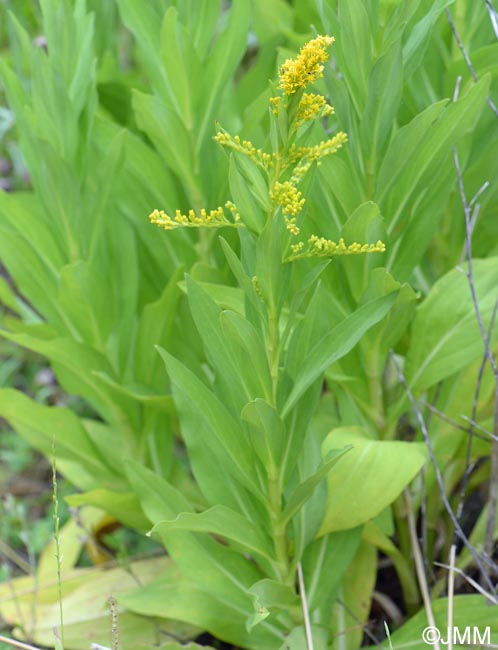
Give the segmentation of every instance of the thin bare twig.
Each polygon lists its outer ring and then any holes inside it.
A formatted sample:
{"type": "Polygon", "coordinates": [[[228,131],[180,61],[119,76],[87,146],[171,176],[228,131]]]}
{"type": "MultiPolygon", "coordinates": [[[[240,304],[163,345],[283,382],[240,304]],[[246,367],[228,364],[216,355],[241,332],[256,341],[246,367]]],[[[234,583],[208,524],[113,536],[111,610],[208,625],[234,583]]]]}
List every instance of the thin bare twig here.
{"type": "Polygon", "coordinates": [[[443,478],[436,459],[432,443],[429,437],[424,418],[409,387],[402,371],[398,363],[392,350],[391,351],[391,357],[394,365],[397,370],[400,382],[404,388],[416,416],[424,438],[434,470],[440,493],[443,504],[455,528],[456,533],[471,554],[476,565],[483,576],[486,583],[490,591],[494,593],[494,587],[485,568],[486,565],[490,571],[496,572],[496,566],[486,557],[481,557],[477,551],[466,536],[457,520],[446,495],[443,478]]]}
{"type": "Polygon", "coordinates": [[[424,400],[420,402],[430,411],[436,415],[442,420],[450,424],[456,429],[468,434],[470,433],[470,424],[474,428],[473,435],[482,440],[488,441],[495,438],[498,442],[498,437],[480,425],[474,420],[462,414],[460,417],[464,420],[469,423],[468,427],[461,424],[458,421],[442,412],[431,404],[424,400]]]}
{"type": "Polygon", "coordinates": [[[0,642],[2,642],[8,645],[25,650],[40,650],[40,649],[34,646],[27,644],[21,642],[16,640],[5,637],[1,635],[0,636],[0,642]]]}
{"type": "Polygon", "coordinates": [[[314,650],[314,647],[308,606],[304,581],[303,573],[300,561],[297,565],[297,572],[298,576],[299,590],[302,606],[303,615],[304,619],[306,640],[308,650],[314,650]]]}
{"type": "MultiPolygon", "coordinates": [[[[427,496],[425,487],[426,469],[425,463],[421,472],[421,499],[420,504],[421,522],[422,544],[423,555],[425,574],[427,580],[432,580],[434,576],[432,569],[432,565],[429,558],[428,539],[427,518],[426,514],[427,510],[427,496]]],[[[439,382],[435,391],[431,404],[434,408],[438,401],[443,386],[443,382],[439,382]]],[[[426,423],[429,429],[433,411],[431,410],[428,415],[426,423]]]]}
{"type": "MultiPolygon", "coordinates": [[[[446,8],[446,13],[451,29],[459,47],[461,51],[466,64],[476,84],[479,80],[479,79],[470,59],[465,49],[458,33],[450,12],[448,8],[446,8]]],[[[494,114],[498,117],[498,109],[494,103],[489,96],[486,99],[487,102],[494,114]]]]}
{"type": "MultiPolygon", "coordinates": [[[[455,563],[456,547],[453,543],[450,548],[450,563],[448,585],[448,601],[447,622],[447,626],[448,630],[453,630],[453,609],[454,587],[454,571],[455,563]]],[[[448,638],[448,650],[452,650],[453,635],[449,633],[448,638]]]]}
{"type": "MultiPolygon", "coordinates": [[[[498,606],[498,600],[495,595],[484,590],[481,585],[474,580],[460,569],[454,566],[453,571],[464,578],[470,585],[489,600],[498,606]]],[[[448,569],[450,569],[450,565],[444,564],[445,563],[434,562],[434,565],[437,566],[448,569]]]]}
{"type": "MultiPolygon", "coordinates": [[[[433,628],[436,626],[427,580],[424,568],[424,564],[418,541],[416,527],[410,493],[406,488],[404,491],[404,498],[407,512],[409,531],[419,586],[426,613],[428,625],[433,628]]],[[[435,650],[440,650],[439,640],[437,639],[435,643],[435,650]]]]}
{"type": "Polygon", "coordinates": [[[364,624],[352,610],[346,605],[342,599],[338,598],[336,600],[339,606],[341,606],[350,617],[357,622],[358,625],[352,628],[348,628],[337,633],[336,632],[336,636],[340,636],[349,632],[356,629],[361,628],[365,635],[376,645],[380,645],[381,641],[369,630],[368,625],[364,624]]]}
{"type": "Polygon", "coordinates": [[[397,627],[401,626],[404,621],[404,616],[400,609],[392,599],[384,593],[375,590],[372,594],[372,599],[379,604],[389,617],[395,626],[397,627]]]}
{"type": "MultiPolygon", "coordinates": [[[[473,400],[472,413],[470,420],[470,426],[468,432],[469,436],[466,453],[466,462],[464,475],[462,483],[459,501],[457,509],[457,519],[460,521],[463,511],[463,507],[466,495],[467,486],[471,471],[471,461],[472,446],[477,415],[478,402],[482,381],[487,360],[487,353],[485,352],[479,369],[476,387],[473,400]]],[[[488,331],[488,337],[490,340],[498,309],[498,299],[494,307],[488,331]]],[[[495,442],[498,440],[493,434],[490,434],[495,442]]]]}
{"type": "Polygon", "coordinates": [[[2,554],[9,560],[13,563],[25,573],[31,576],[32,568],[30,564],[12,548],[2,540],[0,538],[0,554],[2,554]]]}
{"type": "Polygon", "coordinates": [[[485,3],[488,9],[489,14],[492,27],[496,37],[498,38],[498,14],[496,10],[494,8],[492,4],[491,0],[485,0],[485,3]]]}
{"type": "MultiPolygon", "coordinates": [[[[472,247],[471,202],[467,201],[457,148],[455,144],[454,149],[454,161],[465,219],[466,233],[467,261],[468,266],[467,277],[475,312],[485,351],[485,355],[491,366],[496,383],[494,417],[494,435],[498,436],[498,369],[491,350],[490,339],[484,325],[476,291],[473,269],[472,247]]],[[[488,499],[489,507],[484,546],[484,551],[488,558],[492,557],[494,545],[494,534],[496,523],[496,511],[498,503],[498,444],[494,439],[491,446],[491,462],[488,499]]]]}

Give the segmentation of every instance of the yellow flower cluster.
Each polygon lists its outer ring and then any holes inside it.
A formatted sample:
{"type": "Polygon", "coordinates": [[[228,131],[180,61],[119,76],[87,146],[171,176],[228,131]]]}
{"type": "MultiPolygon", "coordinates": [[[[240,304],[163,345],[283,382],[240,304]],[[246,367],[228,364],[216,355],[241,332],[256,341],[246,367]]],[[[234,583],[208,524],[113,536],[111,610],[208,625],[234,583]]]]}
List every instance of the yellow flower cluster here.
{"type": "Polygon", "coordinates": [[[235,222],[239,222],[240,220],[240,214],[236,205],[231,201],[226,201],[225,206],[232,214],[235,222]]]}
{"type": "Polygon", "coordinates": [[[270,97],[269,101],[273,115],[277,116],[279,107],[280,106],[281,98],[280,96],[273,96],[275,97],[270,97]]]}
{"type": "Polygon", "coordinates": [[[265,168],[273,166],[273,162],[271,154],[258,149],[248,140],[243,140],[237,135],[233,137],[225,131],[219,131],[214,137],[215,141],[222,146],[232,149],[247,156],[259,165],[265,168]]]}
{"type": "Polygon", "coordinates": [[[280,70],[279,77],[279,87],[285,95],[292,95],[300,89],[309,85],[319,78],[323,76],[324,63],[328,58],[329,55],[325,48],[331,45],[335,39],[329,36],[318,36],[304,45],[295,59],[289,59],[285,61],[280,70]]]}
{"type": "Polygon", "coordinates": [[[296,121],[300,124],[306,121],[309,121],[318,117],[324,117],[334,114],[334,108],[328,104],[327,104],[324,96],[312,93],[304,93],[299,104],[296,117],[296,121]]]}
{"type": "Polygon", "coordinates": [[[308,240],[308,247],[305,249],[304,241],[291,246],[291,250],[292,254],[287,261],[291,261],[307,257],[327,257],[381,252],[385,252],[386,248],[385,244],[380,240],[373,244],[360,244],[355,242],[347,246],[343,238],[339,239],[338,243],[325,238],[312,235],[308,240]]]}
{"type": "Polygon", "coordinates": [[[341,131],[336,134],[327,141],[323,141],[316,145],[291,149],[289,153],[289,160],[293,163],[300,161],[294,170],[291,180],[294,183],[299,183],[309,170],[314,161],[320,166],[320,160],[325,157],[336,153],[347,141],[347,134],[341,131]]]}
{"type": "Polygon", "coordinates": [[[271,193],[271,197],[274,202],[282,208],[282,214],[296,216],[301,212],[306,200],[302,198],[302,194],[292,182],[287,181],[283,183],[276,182],[271,193]]]}
{"type": "Polygon", "coordinates": [[[172,218],[163,211],[155,209],[149,216],[150,222],[166,230],[172,230],[181,227],[238,227],[242,225],[240,222],[240,216],[234,204],[230,202],[226,207],[231,211],[234,216],[234,222],[227,219],[221,206],[207,213],[206,209],[202,209],[197,213],[193,210],[189,210],[188,214],[182,214],[180,210],[176,210],[175,216],[172,218]]]}
{"type": "Polygon", "coordinates": [[[287,230],[293,235],[296,236],[300,234],[300,229],[297,225],[297,221],[296,217],[288,218],[286,216],[285,221],[286,226],[287,230]]]}

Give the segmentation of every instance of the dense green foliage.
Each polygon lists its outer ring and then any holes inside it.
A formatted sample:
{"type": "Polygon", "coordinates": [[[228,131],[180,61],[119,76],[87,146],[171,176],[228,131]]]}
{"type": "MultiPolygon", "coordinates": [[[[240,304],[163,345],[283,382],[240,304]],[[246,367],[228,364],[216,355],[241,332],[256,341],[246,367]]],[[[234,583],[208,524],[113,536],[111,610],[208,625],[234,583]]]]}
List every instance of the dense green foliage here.
{"type": "MultiPolygon", "coordinates": [[[[0,389],[0,413],[27,442],[51,459],[54,436],[58,469],[81,492],[68,498],[96,526],[104,514],[142,534],[152,529],[171,557],[133,565],[142,587],[111,571],[107,580],[73,570],[81,546],[69,530],[67,576],[79,576],[75,594],[114,592],[123,609],[123,647],[154,642],[155,619],[182,640],[204,631],[237,646],[260,649],[309,647],[310,634],[316,647],[359,648],[370,613],[381,551],[393,562],[402,590],[402,608],[410,620],[392,636],[393,647],[423,647],[420,590],[413,561],[407,514],[424,512],[426,564],[447,560],[453,531],[434,471],[397,368],[402,367],[409,389],[426,416],[431,404],[446,417],[427,417],[429,438],[453,507],[467,466],[468,431],[451,423],[470,415],[485,432],[492,429],[495,384],[491,369],[485,369],[477,401],[474,392],[484,350],[465,270],[465,225],[454,162],[456,145],[468,200],[488,181],[474,230],[474,284],[485,329],[491,326],[498,282],[497,120],[486,100],[497,96],[497,43],[484,2],[405,0],[234,1],[228,6],[215,0],[137,1],[40,0],[39,27],[47,43],[34,43],[27,29],[38,17],[12,2],[2,37],[10,46],[0,65],[0,82],[16,126],[7,133],[18,142],[32,188],[0,195],[0,256],[17,289],[1,280],[0,297],[6,308],[1,336],[48,359],[63,390],[86,401],[88,413],[38,404],[19,390],[0,389]],[[337,39],[313,88],[335,107],[334,115],[298,121],[303,86],[287,95],[280,65],[318,32],[337,39]],[[241,219],[222,229],[174,226],[166,233],[151,226],[146,217],[156,208],[171,215],[221,207],[233,200],[241,219]],[[387,250],[363,255],[301,255],[312,236],[362,245],[383,242],[387,250]],[[314,147],[345,131],[349,141],[332,155],[295,154],[299,147],[314,147]],[[450,29],[445,9],[449,7],[480,81],[473,80],[450,29]],[[236,134],[268,153],[266,162],[226,134],[236,134]]],[[[454,625],[491,624],[484,596],[455,597],[454,625]]],[[[437,623],[445,629],[444,572],[429,581],[437,623]]],[[[88,648],[86,633],[76,618],[65,639],[67,648],[88,648]]],[[[474,439],[470,462],[489,457],[491,437],[474,439]]],[[[471,532],[474,546],[483,549],[486,509],[471,532]]],[[[468,492],[482,486],[490,474],[488,462],[469,481],[468,492]]],[[[34,627],[33,640],[47,644],[49,627],[34,627]]],[[[457,560],[463,570],[473,564],[465,548],[457,560]]],[[[55,603],[41,585],[43,607],[55,603]]],[[[48,575],[46,554],[38,578],[48,575]]]]}

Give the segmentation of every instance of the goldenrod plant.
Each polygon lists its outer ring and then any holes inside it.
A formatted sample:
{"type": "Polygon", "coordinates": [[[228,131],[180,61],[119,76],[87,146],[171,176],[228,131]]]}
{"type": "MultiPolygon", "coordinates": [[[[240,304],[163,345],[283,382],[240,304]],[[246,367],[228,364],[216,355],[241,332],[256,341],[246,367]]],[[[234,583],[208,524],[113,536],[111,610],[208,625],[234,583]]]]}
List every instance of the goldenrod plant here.
{"type": "MultiPolygon", "coordinates": [[[[186,290],[190,309],[210,367],[198,369],[176,359],[173,350],[159,349],[172,385],[174,402],[201,499],[196,505],[169,482],[131,461],[127,473],[146,514],[155,525],[150,534],[160,537],[180,572],[173,586],[167,576],[121,599],[126,607],[138,613],[160,613],[205,627],[213,636],[249,648],[268,648],[305,643],[331,644],[337,630],[333,610],[341,580],[349,562],[374,551],[361,540],[362,525],[382,512],[419,471],[426,458],[421,444],[386,441],[375,443],[356,430],[325,432],[313,421],[321,402],[325,369],[348,353],[368,329],[388,317],[400,290],[394,285],[369,288],[358,307],[325,321],[312,317],[325,297],[320,279],[327,267],[353,255],[383,255],[386,249],[383,241],[332,241],[310,231],[305,188],[321,162],[347,144],[347,136],[340,131],[324,139],[323,120],[331,115],[323,96],[307,93],[321,77],[333,38],[319,35],[303,46],[296,58],[283,62],[268,108],[269,124],[268,152],[221,129],[214,139],[230,152],[230,205],[236,216],[227,220],[222,207],[196,215],[171,217],[155,209],[149,220],[168,231],[179,228],[219,226],[222,247],[235,281],[231,305],[208,284],[186,277],[186,290]],[[358,462],[384,472],[381,492],[366,477],[358,462]],[[235,228],[240,240],[230,245],[222,234],[235,228]],[[325,556],[334,562],[334,579],[323,567],[325,556]],[[364,490],[375,490],[375,499],[367,498],[364,490]],[[345,474],[349,476],[348,490],[343,489],[345,474]],[[309,110],[311,95],[317,110],[309,110]]],[[[359,207],[357,216],[372,211],[371,204],[359,207]]]]}

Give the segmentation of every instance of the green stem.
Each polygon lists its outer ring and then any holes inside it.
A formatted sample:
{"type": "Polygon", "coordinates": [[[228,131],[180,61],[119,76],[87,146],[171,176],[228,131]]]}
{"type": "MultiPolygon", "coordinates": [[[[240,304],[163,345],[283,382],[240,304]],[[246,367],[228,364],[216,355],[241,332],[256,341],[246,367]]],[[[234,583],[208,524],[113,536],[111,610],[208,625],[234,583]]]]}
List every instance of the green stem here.
{"type": "Polygon", "coordinates": [[[269,313],[269,318],[268,322],[269,326],[268,335],[268,351],[270,371],[272,386],[272,394],[273,406],[276,407],[279,364],[278,344],[279,344],[278,318],[272,309],[269,313]]]}
{"type": "Polygon", "coordinates": [[[269,477],[269,511],[275,547],[278,570],[280,578],[283,583],[287,582],[289,578],[289,564],[286,533],[286,526],[282,524],[281,519],[282,511],[280,481],[279,477],[276,471],[272,471],[269,477]]]}

